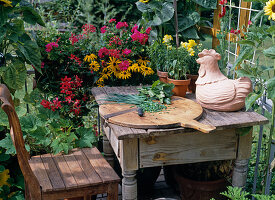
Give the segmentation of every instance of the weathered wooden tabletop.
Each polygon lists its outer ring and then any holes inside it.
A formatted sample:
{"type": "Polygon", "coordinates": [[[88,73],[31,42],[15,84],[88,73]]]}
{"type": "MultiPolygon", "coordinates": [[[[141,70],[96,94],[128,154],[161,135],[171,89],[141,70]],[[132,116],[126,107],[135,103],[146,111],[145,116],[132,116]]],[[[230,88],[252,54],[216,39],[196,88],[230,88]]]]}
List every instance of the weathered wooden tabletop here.
{"type": "MultiPolygon", "coordinates": [[[[243,110],[235,112],[221,112],[205,109],[204,110],[203,115],[198,121],[204,124],[207,124],[215,126],[217,130],[222,130],[226,129],[247,127],[256,125],[260,125],[268,123],[268,119],[261,115],[255,112],[249,111],[245,111],[243,110]]],[[[141,138],[151,136],[157,136],[162,135],[183,133],[188,131],[189,133],[191,129],[181,128],[183,127],[168,129],[138,129],[119,126],[109,123],[108,126],[115,130],[116,135],[119,140],[127,138],[141,138]]],[[[98,87],[92,89],[92,93],[99,104],[103,103],[103,99],[110,93],[131,94],[138,94],[137,87],[135,86],[131,86],[127,87],[98,87]]],[[[195,101],[195,94],[187,94],[186,97],[195,101]]]]}

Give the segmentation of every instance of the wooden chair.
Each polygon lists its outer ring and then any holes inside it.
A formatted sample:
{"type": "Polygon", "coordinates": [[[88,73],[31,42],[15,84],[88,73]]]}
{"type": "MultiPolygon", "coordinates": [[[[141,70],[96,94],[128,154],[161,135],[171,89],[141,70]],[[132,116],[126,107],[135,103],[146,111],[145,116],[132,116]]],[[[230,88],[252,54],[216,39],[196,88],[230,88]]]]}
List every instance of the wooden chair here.
{"type": "Polygon", "coordinates": [[[106,193],[108,194],[108,200],[118,200],[118,184],[120,180],[118,176],[96,148],[74,149],[70,155],[56,155],[48,154],[30,157],[30,156],[25,147],[20,124],[14,106],[9,90],[5,85],[0,84],[0,99],[2,104],[2,108],[8,116],[10,127],[10,134],[16,149],[19,164],[25,179],[25,199],[40,200],[44,199],[48,200],[52,200],[68,198],[82,197],[86,200],[91,197],[91,195],[106,193]]]}

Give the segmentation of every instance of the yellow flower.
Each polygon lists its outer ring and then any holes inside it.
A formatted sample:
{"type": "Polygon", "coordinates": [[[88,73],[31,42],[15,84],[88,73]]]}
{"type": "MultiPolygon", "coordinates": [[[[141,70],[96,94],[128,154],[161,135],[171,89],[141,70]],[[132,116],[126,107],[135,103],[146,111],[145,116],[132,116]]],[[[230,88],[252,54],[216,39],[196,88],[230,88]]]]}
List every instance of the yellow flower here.
{"type": "Polygon", "coordinates": [[[0,173],[0,187],[2,187],[4,185],[9,185],[8,182],[7,182],[10,177],[9,172],[9,170],[8,169],[4,170],[4,171],[0,173]]]}
{"type": "Polygon", "coordinates": [[[97,87],[104,87],[104,84],[100,83],[96,84],[99,86],[97,87]]]}
{"type": "Polygon", "coordinates": [[[275,0],[268,0],[270,1],[266,2],[266,6],[264,8],[265,15],[269,15],[268,19],[271,20],[271,18],[274,22],[275,20],[275,0]]]}
{"type": "Polygon", "coordinates": [[[188,47],[192,48],[193,47],[197,45],[197,43],[193,40],[188,40],[188,47]]]}
{"type": "Polygon", "coordinates": [[[108,61],[108,68],[110,69],[114,69],[118,67],[119,63],[120,63],[122,62],[118,59],[114,57],[109,57],[110,61],[109,63],[108,61]]]}
{"type": "Polygon", "coordinates": [[[111,73],[99,73],[101,74],[101,78],[108,80],[108,79],[111,75],[111,73]]]}
{"type": "Polygon", "coordinates": [[[148,60],[145,59],[147,58],[142,59],[141,56],[137,61],[138,64],[146,66],[148,65],[146,64],[151,62],[148,60]]]}
{"type": "Polygon", "coordinates": [[[84,59],[82,60],[89,62],[90,62],[97,58],[98,57],[94,54],[89,54],[91,55],[86,55],[84,59]]]}
{"type": "Polygon", "coordinates": [[[172,45],[167,45],[167,49],[170,50],[172,50],[172,45]]]}
{"type": "Polygon", "coordinates": [[[0,5],[4,3],[4,7],[14,7],[10,4],[12,4],[12,2],[8,0],[0,0],[0,5]]]}
{"type": "Polygon", "coordinates": [[[99,63],[97,61],[93,61],[88,65],[90,65],[90,69],[94,71],[98,71],[100,67],[99,63]]]}
{"type": "Polygon", "coordinates": [[[98,84],[103,84],[104,82],[104,78],[100,77],[96,82],[98,84]]]}
{"type": "Polygon", "coordinates": [[[181,44],[181,47],[188,48],[188,43],[186,42],[181,42],[180,46],[181,44]]]}
{"type": "Polygon", "coordinates": [[[173,41],[173,37],[170,35],[165,35],[163,39],[163,43],[169,43],[172,39],[173,41]]]}
{"type": "Polygon", "coordinates": [[[195,51],[191,48],[188,48],[188,51],[190,56],[194,56],[195,51]]]}
{"type": "Polygon", "coordinates": [[[144,75],[145,76],[154,74],[154,71],[149,67],[147,67],[143,65],[141,67],[141,71],[142,75],[144,75]]]}
{"type": "Polygon", "coordinates": [[[150,0],[139,0],[139,2],[146,3],[150,2],[148,1],[150,0]]]}
{"type": "Polygon", "coordinates": [[[122,79],[127,79],[131,77],[131,73],[127,70],[123,70],[125,71],[121,71],[120,74],[119,78],[122,79]]]}
{"type": "Polygon", "coordinates": [[[135,63],[131,65],[128,69],[129,71],[136,72],[140,72],[141,70],[141,69],[138,64],[139,63],[135,63]]]}

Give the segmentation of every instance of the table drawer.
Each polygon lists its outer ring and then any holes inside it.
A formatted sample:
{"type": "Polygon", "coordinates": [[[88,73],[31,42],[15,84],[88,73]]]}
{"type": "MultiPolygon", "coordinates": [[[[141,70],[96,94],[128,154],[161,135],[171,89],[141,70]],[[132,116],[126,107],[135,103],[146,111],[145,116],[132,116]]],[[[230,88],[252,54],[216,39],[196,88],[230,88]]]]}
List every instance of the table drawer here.
{"type": "Polygon", "coordinates": [[[154,136],[147,138],[140,139],[139,144],[139,155],[140,167],[150,167],[164,165],[182,164],[215,160],[219,160],[236,159],[237,143],[238,138],[236,134],[234,129],[227,129],[229,130],[218,131],[209,134],[199,133],[201,132],[177,134],[166,136],[154,136]]]}

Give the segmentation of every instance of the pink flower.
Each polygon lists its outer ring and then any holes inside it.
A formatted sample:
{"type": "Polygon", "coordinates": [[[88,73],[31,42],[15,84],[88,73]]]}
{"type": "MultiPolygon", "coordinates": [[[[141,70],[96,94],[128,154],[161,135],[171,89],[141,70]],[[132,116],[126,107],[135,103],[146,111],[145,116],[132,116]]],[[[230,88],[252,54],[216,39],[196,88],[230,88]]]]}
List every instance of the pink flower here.
{"type": "Polygon", "coordinates": [[[72,46],[73,45],[79,41],[79,38],[73,33],[71,33],[71,37],[68,39],[72,42],[72,46]]]}
{"type": "Polygon", "coordinates": [[[56,48],[60,46],[55,42],[50,42],[52,43],[48,43],[46,46],[46,52],[52,52],[50,51],[54,48],[52,47],[56,47],[56,48]]]}
{"type": "Polygon", "coordinates": [[[135,25],[131,30],[132,34],[133,33],[138,30],[138,27],[135,23],[135,25]]]}
{"type": "Polygon", "coordinates": [[[98,53],[98,55],[101,59],[102,58],[107,55],[109,55],[109,50],[105,47],[104,47],[100,49],[98,53]]]}
{"type": "Polygon", "coordinates": [[[44,68],[45,63],[43,62],[41,62],[41,68],[44,68]]]}
{"type": "Polygon", "coordinates": [[[104,26],[102,27],[101,28],[101,32],[103,35],[106,31],[106,28],[108,27],[104,26]]]}
{"type": "Polygon", "coordinates": [[[127,60],[122,61],[119,65],[119,66],[122,72],[123,71],[124,71],[128,69],[129,65],[129,61],[127,60]]]}
{"type": "Polygon", "coordinates": [[[252,21],[250,19],[248,22],[248,25],[252,25],[252,21]]]}
{"type": "Polygon", "coordinates": [[[96,27],[90,24],[86,24],[82,26],[83,34],[88,35],[86,34],[90,33],[96,32],[96,27]]]}
{"type": "Polygon", "coordinates": [[[143,34],[140,32],[136,30],[134,34],[131,35],[131,37],[133,41],[137,41],[141,44],[144,45],[148,40],[148,36],[147,34],[143,34]]]}
{"type": "Polygon", "coordinates": [[[149,35],[152,29],[151,27],[148,27],[145,32],[147,32],[145,33],[149,35]]]}
{"type": "Polygon", "coordinates": [[[234,30],[233,27],[230,31],[230,33],[238,35],[236,34],[240,34],[240,30],[236,30],[238,29],[234,30]]]}
{"type": "Polygon", "coordinates": [[[121,29],[123,27],[127,28],[128,26],[127,22],[118,22],[116,26],[117,29],[121,29]]]}
{"type": "Polygon", "coordinates": [[[110,18],[109,23],[116,22],[116,19],[111,19],[110,18]]]}
{"type": "Polygon", "coordinates": [[[122,50],[123,54],[128,55],[131,53],[131,50],[126,48],[125,50],[124,48],[123,52],[122,50]]]}
{"type": "Polygon", "coordinates": [[[227,0],[222,0],[218,3],[221,5],[223,5],[227,3],[227,0]]]}

